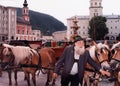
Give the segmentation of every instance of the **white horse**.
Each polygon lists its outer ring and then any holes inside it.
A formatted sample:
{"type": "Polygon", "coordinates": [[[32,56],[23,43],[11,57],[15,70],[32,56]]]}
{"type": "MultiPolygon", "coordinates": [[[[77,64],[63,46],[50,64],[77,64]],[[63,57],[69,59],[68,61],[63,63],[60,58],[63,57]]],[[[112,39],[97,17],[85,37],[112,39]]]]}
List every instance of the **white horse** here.
{"type": "MultiPolygon", "coordinates": [[[[25,74],[26,74],[26,78],[28,83],[28,86],[30,86],[30,77],[29,79],[30,75],[29,77],[30,73],[32,76],[32,78],[34,86],[36,86],[36,75],[35,74],[38,68],[37,65],[38,67],[40,63],[40,55],[36,52],[38,51],[34,51],[36,50],[29,48],[31,47],[21,46],[14,46],[7,44],[2,44],[3,48],[4,46],[3,53],[4,55],[9,57],[10,58],[14,59],[13,64],[14,62],[16,67],[17,66],[20,64],[21,65],[27,65],[28,67],[23,66],[22,69],[25,74]],[[33,67],[35,68],[29,66],[29,65],[33,66],[37,66],[36,67],[33,67]]],[[[16,86],[17,84],[17,80],[16,81],[16,86]]],[[[15,79],[17,79],[17,76],[16,77],[15,79]]],[[[9,80],[11,78],[10,76],[9,80]]],[[[12,83],[10,82],[9,82],[10,84],[12,83]]]]}

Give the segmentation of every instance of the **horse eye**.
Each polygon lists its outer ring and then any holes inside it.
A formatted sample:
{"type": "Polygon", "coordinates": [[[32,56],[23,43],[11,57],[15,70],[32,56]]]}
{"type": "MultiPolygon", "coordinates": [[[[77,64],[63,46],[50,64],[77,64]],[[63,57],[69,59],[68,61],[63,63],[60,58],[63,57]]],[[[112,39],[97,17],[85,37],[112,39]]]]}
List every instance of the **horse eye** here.
{"type": "Polygon", "coordinates": [[[113,55],[115,52],[115,50],[110,51],[112,52],[113,55]]]}
{"type": "Polygon", "coordinates": [[[101,56],[99,55],[101,54],[97,53],[97,57],[101,56]]]}

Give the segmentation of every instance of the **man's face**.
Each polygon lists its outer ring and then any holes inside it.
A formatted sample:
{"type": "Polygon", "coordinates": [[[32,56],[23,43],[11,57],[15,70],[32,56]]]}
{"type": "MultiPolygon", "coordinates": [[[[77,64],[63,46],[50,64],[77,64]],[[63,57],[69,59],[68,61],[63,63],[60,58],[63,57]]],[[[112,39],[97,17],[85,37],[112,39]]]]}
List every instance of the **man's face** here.
{"type": "Polygon", "coordinates": [[[82,48],[84,45],[84,41],[83,40],[81,41],[77,41],[75,44],[75,46],[79,46],[77,47],[82,48]]]}
{"type": "Polygon", "coordinates": [[[85,49],[84,45],[84,41],[77,41],[75,44],[75,52],[80,55],[82,55],[84,53],[85,49]]]}

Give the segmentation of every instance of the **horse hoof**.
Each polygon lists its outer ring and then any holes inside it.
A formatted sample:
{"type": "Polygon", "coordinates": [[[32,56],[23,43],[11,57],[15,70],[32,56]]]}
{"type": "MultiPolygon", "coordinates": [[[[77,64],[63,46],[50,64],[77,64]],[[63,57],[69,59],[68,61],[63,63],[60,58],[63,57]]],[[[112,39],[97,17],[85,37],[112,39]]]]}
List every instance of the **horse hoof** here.
{"type": "Polygon", "coordinates": [[[0,74],[0,77],[2,77],[2,74],[0,74]]]}
{"type": "Polygon", "coordinates": [[[47,82],[45,86],[49,86],[49,84],[47,82]]]}
{"type": "Polygon", "coordinates": [[[16,84],[15,82],[15,86],[18,86],[17,82],[16,84]]]}

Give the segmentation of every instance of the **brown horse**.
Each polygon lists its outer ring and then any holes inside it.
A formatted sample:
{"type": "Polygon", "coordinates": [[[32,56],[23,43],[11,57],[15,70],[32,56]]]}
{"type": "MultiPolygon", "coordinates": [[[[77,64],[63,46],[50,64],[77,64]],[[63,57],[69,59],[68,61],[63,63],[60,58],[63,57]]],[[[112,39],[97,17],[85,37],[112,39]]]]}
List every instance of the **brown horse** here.
{"type": "MultiPolygon", "coordinates": [[[[42,72],[44,71],[42,69],[46,70],[47,76],[47,80],[46,85],[49,85],[49,82],[52,81],[54,82],[51,84],[55,84],[53,83],[56,81],[52,80],[52,75],[56,61],[55,54],[54,50],[53,50],[50,48],[45,48],[37,49],[37,52],[34,50],[28,47],[20,46],[12,46],[7,44],[3,44],[3,55],[5,56],[4,58],[5,60],[5,57],[11,57],[11,58],[6,60],[8,63],[11,59],[12,58],[15,60],[11,63],[15,63],[14,66],[15,64],[16,68],[13,69],[16,69],[15,75],[16,84],[17,86],[17,71],[16,67],[17,69],[18,64],[20,64],[22,69],[25,74],[25,78],[27,79],[28,85],[29,86],[30,86],[30,74],[32,74],[32,78],[34,85],[35,86],[36,86],[35,72],[36,72],[39,67],[42,72]]],[[[11,77],[10,78],[9,76],[9,80],[10,86],[12,82],[11,81],[11,77]]],[[[9,75],[11,76],[11,73],[10,71],[9,75]]],[[[11,64],[10,62],[9,64],[11,64]]]]}
{"type": "MultiPolygon", "coordinates": [[[[90,48],[88,49],[90,53],[90,55],[95,62],[100,66],[103,68],[109,68],[110,67],[107,61],[108,61],[109,48],[108,45],[100,43],[96,44],[92,45],[94,46],[90,46],[90,48]]],[[[93,83],[93,86],[98,86],[98,81],[100,77],[100,73],[99,75],[88,63],[86,66],[86,69],[89,71],[85,71],[84,80],[84,86],[91,86],[93,83]]]]}
{"type": "Polygon", "coordinates": [[[2,62],[1,63],[2,60],[2,55],[1,57],[2,48],[0,46],[0,77],[2,77],[2,64],[1,66],[2,62]]]}
{"type": "MultiPolygon", "coordinates": [[[[0,46],[0,53],[1,67],[1,73],[2,75],[2,71],[5,70],[8,72],[9,81],[9,85],[12,85],[11,75],[12,71],[10,68],[8,69],[7,70],[8,66],[13,66],[14,64],[13,58],[8,58],[10,57],[5,55],[4,56],[3,51],[5,48],[4,46],[0,46]]],[[[16,86],[17,84],[17,70],[15,68],[14,72],[15,76],[14,75],[16,86]]],[[[11,54],[11,56],[12,56],[12,55],[11,54]]]]}
{"type": "Polygon", "coordinates": [[[118,79],[116,80],[114,86],[120,86],[120,42],[119,42],[115,44],[114,44],[111,49],[112,53],[113,54],[110,62],[112,69],[115,69],[112,71],[112,75],[114,75],[111,77],[116,78],[118,79]],[[114,51],[114,52],[113,53],[113,51],[114,51]]]}
{"type": "MultiPolygon", "coordinates": [[[[18,67],[18,65],[21,65],[21,67],[23,71],[26,75],[27,76],[27,80],[28,86],[30,86],[30,81],[29,74],[33,75],[32,76],[32,79],[34,86],[36,86],[36,76],[35,74],[38,68],[38,66],[40,63],[40,57],[38,53],[34,50],[28,47],[20,46],[15,46],[17,47],[6,44],[1,45],[4,47],[2,54],[8,58],[10,58],[10,60],[6,60],[8,61],[6,62],[11,61],[7,64],[12,65],[10,64],[14,63],[14,68],[15,66],[18,67]]],[[[11,76],[9,79],[9,83],[10,85],[12,84],[11,81],[11,76]]],[[[17,84],[17,73],[16,74],[15,78],[16,80],[16,86],[17,84]]],[[[17,71],[16,69],[16,73],[17,71]]],[[[9,74],[11,74],[10,72],[9,74]]]]}
{"type": "Polygon", "coordinates": [[[47,86],[50,84],[54,85],[55,84],[55,80],[52,80],[52,77],[54,69],[56,62],[57,61],[55,55],[56,57],[55,51],[54,50],[50,48],[44,47],[45,48],[38,49],[38,53],[40,54],[41,58],[41,66],[43,70],[40,71],[44,72],[42,71],[45,70],[47,74],[47,78],[46,85],[47,86]]]}

